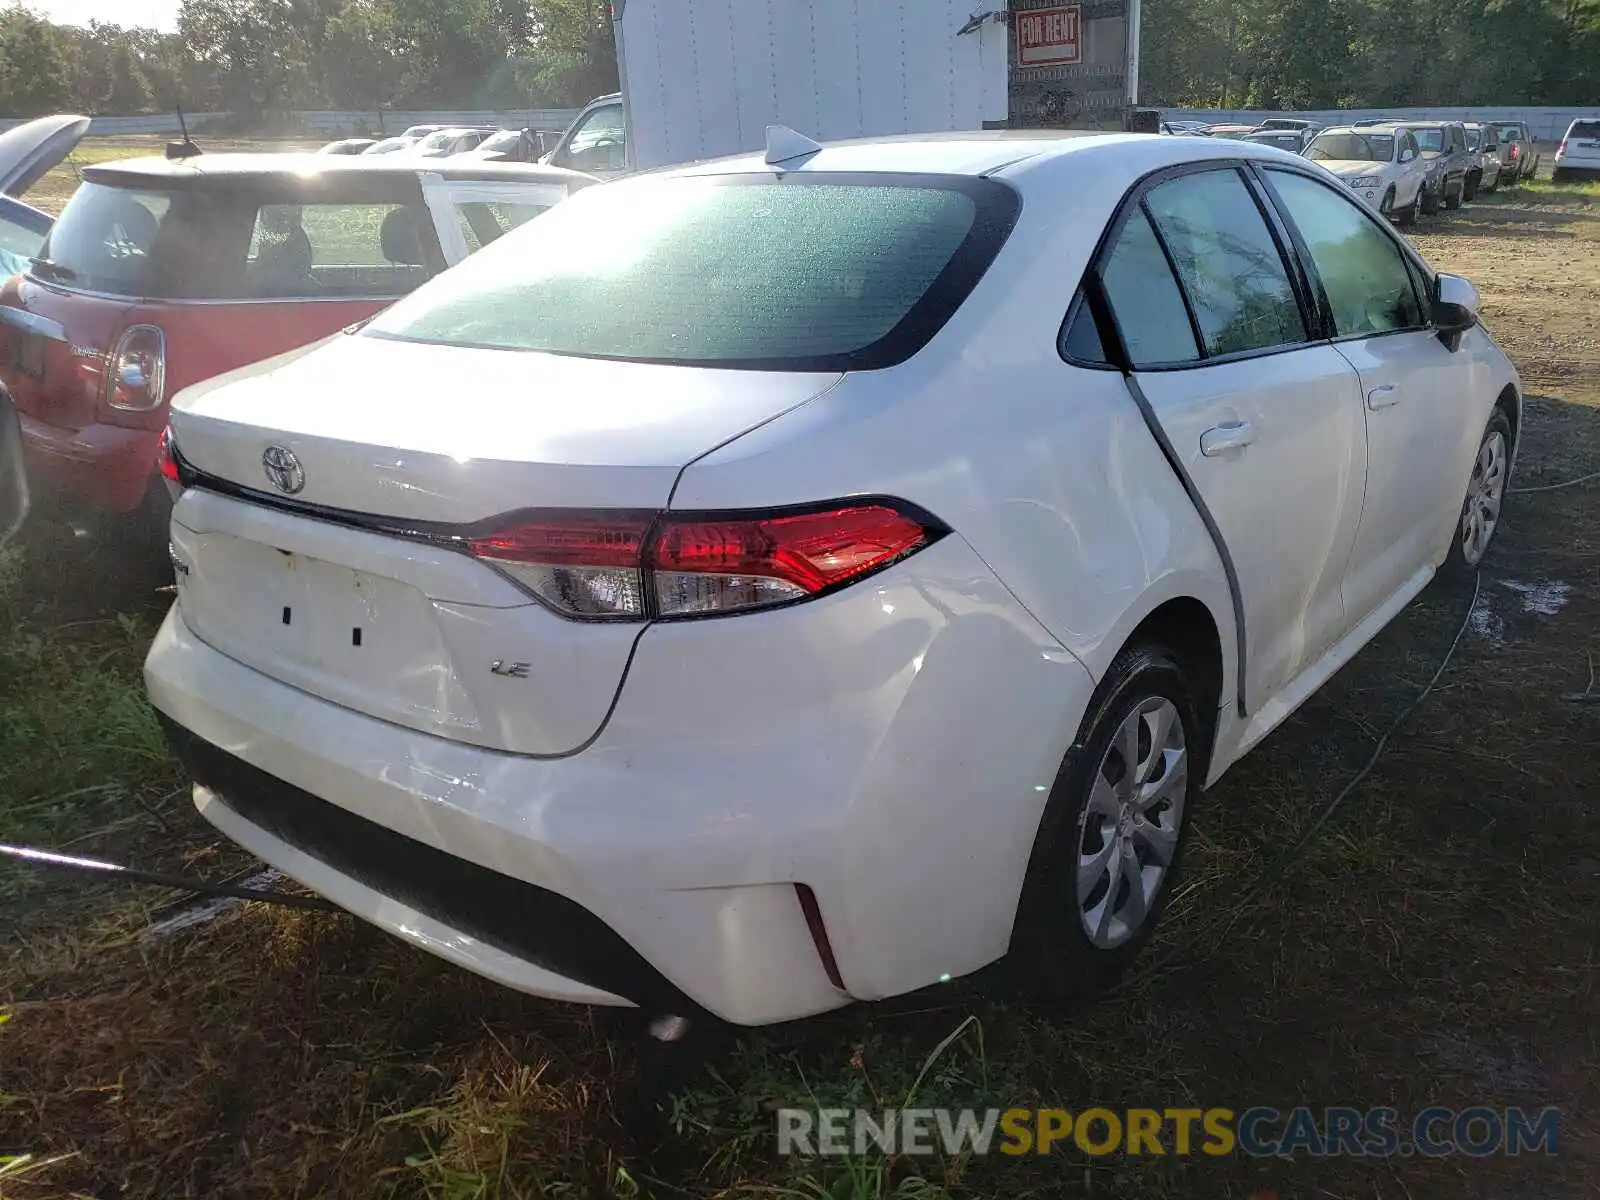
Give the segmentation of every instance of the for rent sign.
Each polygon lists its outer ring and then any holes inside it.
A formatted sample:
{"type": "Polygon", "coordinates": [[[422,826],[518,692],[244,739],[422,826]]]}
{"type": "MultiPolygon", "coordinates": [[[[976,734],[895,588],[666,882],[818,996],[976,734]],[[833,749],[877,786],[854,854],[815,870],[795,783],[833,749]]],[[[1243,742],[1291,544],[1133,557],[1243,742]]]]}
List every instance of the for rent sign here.
{"type": "Polygon", "coordinates": [[[1015,42],[1017,54],[1017,65],[1022,67],[1076,65],[1082,62],[1082,22],[1081,5],[1067,6],[1015,12],[1015,42]]]}

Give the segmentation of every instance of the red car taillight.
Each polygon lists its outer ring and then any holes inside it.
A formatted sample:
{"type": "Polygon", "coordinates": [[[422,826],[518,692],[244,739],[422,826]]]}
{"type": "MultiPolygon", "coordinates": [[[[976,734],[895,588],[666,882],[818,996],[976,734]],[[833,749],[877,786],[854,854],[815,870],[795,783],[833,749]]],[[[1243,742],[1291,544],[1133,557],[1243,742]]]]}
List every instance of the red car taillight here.
{"type": "Polygon", "coordinates": [[[134,325],[124,331],[107,360],[106,402],[111,408],[126,411],[147,412],[159,408],[165,397],[165,341],[163,332],[159,327],[151,325],[134,325]]]}
{"type": "Polygon", "coordinates": [[[163,479],[175,484],[182,483],[173,443],[172,431],[169,425],[162,433],[158,445],[157,464],[159,472],[163,479]]]}
{"type": "Polygon", "coordinates": [[[1520,154],[1520,145],[1514,142],[1510,144],[1509,155],[1511,162],[1515,163],[1519,160],[1520,154]]]}
{"type": "Polygon", "coordinates": [[[492,562],[552,608],[568,616],[591,619],[634,619],[721,615],[804,600],[872,573],[936,540],[944,531],[884,500],[793,513],[646,517],[632,514],[583,514],[547,516],[518,521],[492,533],[467,539],[472,555],[492,562]]]}

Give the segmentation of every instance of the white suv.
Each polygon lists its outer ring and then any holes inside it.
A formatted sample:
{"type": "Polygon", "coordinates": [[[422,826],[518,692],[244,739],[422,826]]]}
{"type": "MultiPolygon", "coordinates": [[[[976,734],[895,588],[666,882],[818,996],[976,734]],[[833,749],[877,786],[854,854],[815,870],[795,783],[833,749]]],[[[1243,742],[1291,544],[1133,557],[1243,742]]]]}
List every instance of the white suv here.
{"type": "Polygon", "coordinates": [[[1386,216],[1405,226],[1415,222],[1423,194],[1428,169],[1413,133],[1399,126],[1385,124],[1330,128],[1319,133],[1306,148],[1303,155],[1333,173],[1386,216]]]}
{"type": "Polygon", "coordinates": [[[972,972],[1009,952],[1045,990],[1068,993],[1105,981],[1134,956],[1163,908],[1199,793],[1310,696],[1444,567],[1468,572],[1497,530],[1522,411],[1517,373],[1477,319],[1472,285],[1429,270],[1405,241],[1333,176],[1295,155],[1245,142],[1116,134],[1020,139],[1015,133],[866,141],[814,148],[785,130],[773,151],[591,187],[470,258],[354,332],[184,392],[175,403],[166,467],[183,488],[170,528],[179,595],[146,661],[148,691],[198,780],[197,807],[232,839],[339,904],[439,956],[539,995],[756,1024],[905,992],[972,972]]]}
{"type": "Polygon", "coordinates": [[[1560,142],[1554,161],[1552,181],[1559,182],[1600,173],[1600,119],[1579,119],[1573,121],[1560,142]]]}

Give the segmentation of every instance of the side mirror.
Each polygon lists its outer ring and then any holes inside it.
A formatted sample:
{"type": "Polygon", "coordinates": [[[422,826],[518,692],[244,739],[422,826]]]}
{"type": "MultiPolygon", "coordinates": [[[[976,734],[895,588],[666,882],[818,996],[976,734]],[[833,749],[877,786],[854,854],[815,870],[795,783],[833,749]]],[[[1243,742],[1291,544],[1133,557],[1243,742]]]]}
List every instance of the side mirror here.
{"type": "Polygon", "coordinates": [[[1408,147],[1401,150],[1399,161],[1402,164],[1414,161],[1416,157],[1416,152],[1408,147]]]}
{"type": "Polygon", "coordinates": [[[29,494],[24,467],[20,425],[9,395],[0,386],[0,544],[7,542],[21,525],[29,510],[29,494]]]}
{"type": "Polygon", "coordinates": [[[1480,302],[1478,292],[1471,282],[1460,276],[1441,273],[1436,277],[1432,318],[1441,340],[1453,352],[1458,346],[1463,333],[1477,323],[1480,302]]]}

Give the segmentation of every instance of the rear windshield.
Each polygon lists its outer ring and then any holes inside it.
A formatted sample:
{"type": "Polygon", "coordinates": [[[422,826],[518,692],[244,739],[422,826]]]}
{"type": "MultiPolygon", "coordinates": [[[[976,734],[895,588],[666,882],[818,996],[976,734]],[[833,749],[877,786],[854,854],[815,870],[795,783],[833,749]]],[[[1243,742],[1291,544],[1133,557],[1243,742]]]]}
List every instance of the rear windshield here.
{"type": "Polygon", "coordinates": [[[467,260],[367,326],[364,335],[458,345],[689,365],[800,370],[867,369],[892,365],[914,354],[953,314],[987,268],[1014,223],[1020,201],[1012,189],[992,180],[937,176],[866,177],[818,174],[647,179],[588,189],[467,260]]]}
{"type": "Polygon", "coordinates": [[[77,288],[119,296],[173,299],[393,298],[409,292],[429,276],[433,226],[419,198],[414,204],[379,198],[311,201],[239,186],[139,189],[86,182],[79,188],[51,232],[34,270],[42,277],[77,288]]]}
{"type": "Polygon", "coordinates": [[[1522,140],[1522,131],[1520,125],[1501,125],[1499,129],[1502,140],[1509,141],[1518,141],[1522,140]]]}
{"type": "Polygon", "coordinates": [[[1594,120],[1580,120],[1574,121],[1568,132],[1567,137],[1574,139],[1593,139],[1600,138],[1600,121],[1594,120]]]}

